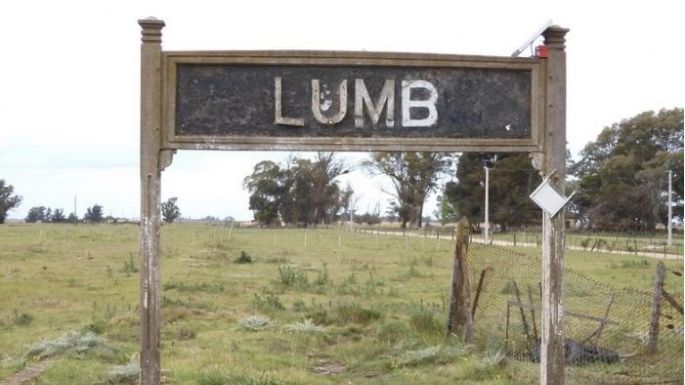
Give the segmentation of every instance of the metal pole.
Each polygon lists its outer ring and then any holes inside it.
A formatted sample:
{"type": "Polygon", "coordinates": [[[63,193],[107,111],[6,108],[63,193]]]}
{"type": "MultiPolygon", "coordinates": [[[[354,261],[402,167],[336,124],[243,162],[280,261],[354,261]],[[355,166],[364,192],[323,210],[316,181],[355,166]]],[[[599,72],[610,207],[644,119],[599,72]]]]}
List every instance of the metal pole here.
{"type": "Polygon", "coordinates": [[[484,229],[485,233],[485,243],[489,245],[489,168],[486,166],[484,166],[485,172],[485,224],[484,229]]]}
{"type": "Polygon", "coordinates": [[[667,226],[668,230],[668,238],[667,242],[668,246],[672,246],[672,171],[668,169],[668,222],[667,226]]]}

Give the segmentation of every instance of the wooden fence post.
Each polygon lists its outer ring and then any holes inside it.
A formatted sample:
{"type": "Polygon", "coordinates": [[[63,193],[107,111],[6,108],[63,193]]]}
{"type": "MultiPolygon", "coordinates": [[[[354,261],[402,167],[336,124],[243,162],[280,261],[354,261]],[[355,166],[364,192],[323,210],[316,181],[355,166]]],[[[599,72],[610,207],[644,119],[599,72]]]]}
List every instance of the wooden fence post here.
{"type": "Polygon", "coordinates": [[[464,219],[457,224],[456,233],[456,241],[450,303],[448,316],[447,329],[447,334],[456,334],[463,342],[470,343],[473,338],[473,322],[467,259],[469,242],[470,226],[468,220],[464,219]]]}
{"type": "Polygon", "coordinates": [[[658,351],[658,342],[659,324],[661,312],[661,301],[664,284],[664,275],[665,267],[662,261],[658,262],[654,282],[654,286],[653,301],[651,311],[651,315],[649,337],[647,347],[649,353],[654,354],[658,351]]]}

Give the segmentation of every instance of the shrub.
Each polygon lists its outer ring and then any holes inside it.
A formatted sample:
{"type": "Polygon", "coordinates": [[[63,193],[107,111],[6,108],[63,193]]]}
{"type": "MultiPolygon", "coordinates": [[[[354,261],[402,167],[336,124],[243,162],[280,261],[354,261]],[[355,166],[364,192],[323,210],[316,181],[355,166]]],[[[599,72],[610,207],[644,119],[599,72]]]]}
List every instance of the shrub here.
{"type": "Polygon", "coordinates": [[[286,257],[270,257],[265,260],[265,263],[276,264],[282,264],[282,265],[291,263],[290,262],[290,260],[286,257]]]}
{"type": "Polygon", "coordinates": [[[583,239],[580,241],[581,247],[585,250],[587,250],[592,239],[588,237],[588,238],[583,239]]]}
{"type": "Polygon", "coordinates": [[[181,298],[175,298],[166,296],[162,296],[162,306],[175,307],[196,310],[203,310],[212,311],[217,309],[217,305],[211,302],[207,301],[198,301],[189,296],[185,300],[181,298]]]}
{"type": "Polygon", "coordinates": [[[392,344],[396,343],[401,340],[410,333],[410,329],[405,323],[401,322],[391,322],[383,325],[380,329],[378,335],[378,340],[382,342],[392,344]]]}
{"type": "Polygon", "coordinates": [[[317,324],[321,324],[326,325],[330,324],[334,322],[333,318],[326,309],[318,309],[314,310],[307,311],[306,317],[310,319],[317,324]]]}
{"type": "Polygon", "coordinates": [[[129,253],[129,257],[128,261],[124,260],[124,265],[122,269],[120,270],[123,272],[128,276],[133,273],[137,273],[140,271],[139,270],[134,261],[133,254],[134,253],[129,253]]]}
{"type": "Polygon", "coordinates": [[[223,374],[216,371],[207,371],[209,372],[204,372],[200,374],[197,380],[198,385],[225,385],[229,384],[229,380],[227,376],[223,374]]]}
{"type": "Polygon", "coordinates": [[[330,284],[331,282],[328,272],[327,268],[327,264],[324,263],[323,266],[322,271],[319,272],[317,277],[314,281],[313,284],[317,286],[326,286],[330,284]]]}
{"type": "Polygon", "coordinates": [[[187,328],[183,328],[179,330],[178,335],[178,339],[181,340],[187,340],[194,339],[197,335],[196,331],[187,328]]]}
{"type": "Polygon", "coordinates": [[[170,281],[163,284],[163,290],[171,290],[173,289],[179,292],[194,292],[198,291],[212,293],[218,293],[223,292],[225,288],[223,283],[219,282],[213,283],[186,283],[182,281],[170,281]]]}
{"type": "Polygon", "coordinates": [[[28,313],[21,313],[20,315],[16,309],[14,311],[14,318],[13,323],[18,326],[27,326],[31,324],[33,320],[34,319],[32,315],[28,313]]]}
{"type": "Polygon", "coordinates": [[[307,306],[305,302],[303,300],[299,299],[294,302],[293,303],[292,307],[294,312],[298,312],[298,313],[307,311],[307,306]]]}
{"type": "Polygon", "coordinates": [[[307,288],[309,285],[309,280],[307,274],[289,265],[283,265],[278,267],[278,283],[283,286],[288,288],[292,287],[299,288],[307,288]]]}
{"type": "Polygon", "coordinates": [[[259,331],[264,329],[270,325],[272,321],[268,317],[256,315],[253,315],[239,320],[240,326],[245,329],[251,331],[259,331]]]}
{"type": "Polygon", "coordinates": [[[413,328],[418,332],[422,334],[429,335],[435,335],[440,334],[444,332],[445,326],[443,322],[438,319],[433,312],[425,309],[421,309],[414,312],[410,317],[410,323],[413,328]]]}
{"type": "Polygon", "coordinates": [[[291,383],[277,380],[272,378],[265,373],[261,373],[253,376],[242,374],[225,374],[217,371],[217,370],[214,370],[201,373],[197,380],[197,385],[286,385],[291,383]]]}
{"type": "Polygon", "coordinates": [[[506,354],[499,350],[485,352],[485,355],[476,360],[467,360],[462,367],[463,373],[465,378],[477,379],[481,381],[489,379],[495,379],[500,378],[502,372],[502,368],[506,363],[506,354]]]}
{"type": "Polygon", "coordinates": [[[133,356],[131,360],[128,364],[116,366],[109,370],[106,375],[107,383],[111,384],[130,383],[134,381],[139,378],[140,372],[140,364],[136,358],[133,356]]]}
{"type": "Polygon", "coordinates": [[[234,263],[239,264],[249,264],[253,263],[253,260],[251,256],[244,251],[241,251],[240,256],[235,259],[234,258],[234,263]]]}
{"type": "Polygon", "coordinates": [[[356,277],[354,273],[350,273],[347,277],[343,279],[340,283],[335,289],[337,294],[346,295],[359,295],[361,291],[360,287],[357,285],[357,281],[356,277]]]}
{"type": "Polygon", "coordinates": [[[650,267],[650,266],[649,262],[645,259],[641,259],[643,260],[623,260],[621,263],[621,268],[630,268],[645,269],[650,267]]]}
{"type": "Polygon", "coordinates": [[[599,251],[604,247],[608,244],[607,243],[606,240],[602,238],[599,238],[595,240],[591,248],[591,251],[595,251],[595,250],[599,251]]]}
{"type": "Polygon", "coordinates": [[[408,351],[401,355],[396,362],[396,367],[412,366],[416,366],[428,364],[444,364],[452,361],[456,357],[465,353],[465,349],[458,346],[431,346],[420,350],[408,351]]]}
{"type": "Polygon", "coordinates": [[[103,339],[91,332],[86,333],[71,331],[54,340],[48,341],[41,341],[33,345],[26,354],[26,356],[41,359],[61,355],[71,355],[80,356],[90,352],[103,356],[111,356],[115,351],[105,343],[103,339]]]}
{"type": "Polygon", "coordinates": [[[321,326],[317,325],[310,319],[306,319],[302,322],[294,323],[295,324],[286,325],[284,329],[286,332],[297,333],[313,333],[322,331],[323,329],[321,326]]]}
{"type": "Polygon", "coordinates": [[[84,331],[87,332],[91,332],[95,334],[99,334],[100,335],[104,333],[107,327],[107,322],[104,320],[100,318],[94,318],[91,323],[85,326],[84,331]]]}
{"type": "Polygon", "coordinates": [[[484,368],[488,368],[500,366],[506,362],[506,354],[501,350],[496,350],[494,351],[488,351],[485,356],[481,360],[481,366],[484,368]]]}
{"type": "Polygon", "coordinates": [[[381,318],[381,314],[379,311],[372,309],[367,309],[356,303],[344,303],[338,305],[335,310],[336,317],[339,323],[355,323],[364,325],[367,324],[373,320],[377,320],[381,318]]]}
{"type": "Polygon", "coordinates": [[[285,310],[285,307],[278,296],[277,296],[272,292],[266,292],[264,296],[259,296],[261,295],[255,293],[252,302],[253,306],[258,309],[263,310],[285,310]]]}
{"type": "Polygon", "coordinates": [[[409,278],[418,278],[422,277],[422,275],[420,271],[416,268],[414,264],[411,264],[406,274],[406,277],[409,278]]]}
{"type": "Polygon", "coordinates": [[[331,309],[324,309],[320,307],[314,309],[310,309],[306,314],[306,318],[311,319],[315,324],[325,325],[334,324],[343,325],[352,323],[361,325],[365,325],[374,320],[380,319],[382,315],[378,310],[365,308],[357,303],[340,303],[331,309]]]}

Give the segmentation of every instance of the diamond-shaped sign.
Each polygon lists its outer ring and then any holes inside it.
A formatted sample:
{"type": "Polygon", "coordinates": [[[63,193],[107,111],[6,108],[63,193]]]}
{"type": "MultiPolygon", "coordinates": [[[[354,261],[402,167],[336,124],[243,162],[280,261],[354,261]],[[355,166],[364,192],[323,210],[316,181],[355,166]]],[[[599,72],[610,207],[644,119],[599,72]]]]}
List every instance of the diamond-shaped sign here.
{"type": "Polygon", "coordinates": [[[551,176],[557,171],[555,170],[546,177],[540,185],[530,194],[530,198],[543,210],[553,217],[569,202],[575,193],[573,193],[567,198],[556,190],[551,184],[551,176]]]}

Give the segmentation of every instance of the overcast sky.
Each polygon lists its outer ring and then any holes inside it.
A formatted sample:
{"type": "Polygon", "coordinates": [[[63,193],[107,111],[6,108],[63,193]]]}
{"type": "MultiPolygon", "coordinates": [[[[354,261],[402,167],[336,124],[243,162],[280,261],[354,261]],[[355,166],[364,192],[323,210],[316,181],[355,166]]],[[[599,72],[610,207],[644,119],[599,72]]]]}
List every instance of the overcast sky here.
{"type": "MultiPolygon", "coordinates": [[[[138,147],[139,143],[139,18],[154,16],[166,21],[162,48],[172,50],[293,49],[427,52],[508,56],[549,19],[572,30],[567,36],[568,70],[568,142],[574,156],[606,126],[644,111],[683,106],[684,74],[682,19],[682,1],[601,2],[517,1],[299,1],[86,1],[4,1],[0,6],[0,39],[3,54],[0,63],[0,174],[24,199],[21,207],[9,213],[11,218],[23,218],[31,206],[44,205],[72,211],[76,194],[79,216],[93,203],[104,205],[106,214],[136,218],[139,213],[138,147]]],[[[251,219],[247,192],[242,189],[241,180],[250,173],[255,162],[266,158],[284,160],[286,153],[198,152],[180,151],[163,177],[162,199],[177,195],[183,214],[195,218],[209,215],[251,219]]],[[[355,172],[339,178],[352,184],[362,197],[357,208],[363,211],[388,198],[376,189],[380,183],[355,172]]],[[[364,156],[355,156],[351,166],[364,156]]]]}

